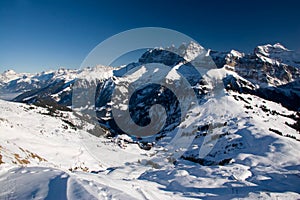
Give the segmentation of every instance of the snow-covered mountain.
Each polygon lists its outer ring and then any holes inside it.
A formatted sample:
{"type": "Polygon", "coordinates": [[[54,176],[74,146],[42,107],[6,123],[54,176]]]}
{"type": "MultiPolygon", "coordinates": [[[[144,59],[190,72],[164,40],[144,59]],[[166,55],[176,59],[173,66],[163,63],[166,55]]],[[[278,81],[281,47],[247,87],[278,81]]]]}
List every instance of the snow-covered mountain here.
{"type": "Polygon", "coordinates": [[[35,74],[23,73],[17,73],[11,70],[6,71],[0,75],[0,97],[10,100],[19,95],[29,91],[30,92],[38,90],[43,88],[48,87],[52,84],[56,84],[58,82],[64,82],[66,83],[75,79],[77,74],[77,70],[71,70],[62,68],[57,70],[52,70],[35,74]]]}
{"type": "Polygon", "coordinates": [[[300,135],[300,103],[299,54],[288,49],[279,44],[259,46],[252,53],[247,54],[236,51],[224,52],[208,51],[192,42],[179,47],[157,48],[145,52],[138,61],[119,68],[101,66],[76,70],[68,70],[64,69],[32,75],[19,75],[13,72],[5,73],[1,76],[2,84],[1,89],[4,94],[22,93],[12,100],[28,104],[0,101],[0,128],[1,132],[0,149],[0,183],[7,186],[0,190],[1,198],[26,199],[32,198],[43,199],[183,199],[191,198],[212,199],[232,199],[236,198],[255,199],[299,199],[300,171],[299,147],[300,135]],[[150,123],[156,132],[148,137],[139,137],[150,123]],[[130,88],[135,89],[130,99],[125,97],[131,93],[130,88]],[[201,66],[202,71],[195,70],[195,66],[201,66]],[[164,107],[155,107],[156,103],[164,107]]]}
{"type": "Polygon", "coordinates": [[[30,76],[30,74],[28,73],[17,73],[13,70],[8,70],[4,71],[1,75],[0,73],[0,83],[4,84],[16,79],[19,79],[26,76],[30,76]]]}
{"type": "Polygon", "coordinates": [[[269,45],[258,46],[254,49],[253,53],[247,54],[241,53],[237,51],[233,50],[229,52],[211,52],[211,55],[218,66],[221,67],[225,66],[228,70],[232,70],[236,72],[241,76],[252,82],[253,84],[258,85],[262,87],[273,86],[277,86],[285,84],[299,79],[300,75],[300,54],[296,52],[289,50],[278,43],[274,45],[267,44],[269,45]]]}
{"type": "Polygon", "coordinates": [[[0,182],[2,186],[0,190],[1,199],[67,199],[184,199],[195,198],[212,199],[216,198],[227,199],[239,198],[254,199],[300,199],[299,192],[299,133],[289,125],[295,124],[294,112],[289,111],[278,104],[250,95],[232,92],[217,104],[213,102],[204,106],[211,106],[218,110],[223,110],[226,105],[230,107],[226,119],[209,112],[198,118],[199,128],[194,141],[183,157],[174,164],[168,164],[160,165],[155,159],[168,143],[168,138],[162,139],[149,150],[144,150],[135,143],[130,138],[123,135],[108,139],[91,135],[87,131],[91,125],[79,118],[71,112],[59,111],[51,113],[49,109],[23,104],[0,101],[0,128],[1,132],[0,149],[0,182]],[[195,156],[203,142],[213,143],[217,141],[211,153],[204,159],[199,159],[195,156]],[[214,125],[212,130],[206,129],[206,122],[214,125]],[[209,139],[205,141],[205,135],[213,133],[209,139]],[[81,124],[81,129],[76,129],[81,124]]]}
{"type": "Polygon", "coordinates": [[[300,53],[289,50],[278,43],[274,45],[265,45],[256,47],[253,53],[246,54],[233,50],[229,52],[211,52],[211,55],[218,67],[224,67],[228,70],[236,72],[239,76],[239,77],[226,77],[226,87],[239,92],[251,94],[279,103],[288,108],[294,110],[299,110],[300,106],[298,102],[300,101],[299,84],[300,75],[299,54],[300,53]],[[246,80],[241,80],[240,77],[244,78],[246,80]]]}

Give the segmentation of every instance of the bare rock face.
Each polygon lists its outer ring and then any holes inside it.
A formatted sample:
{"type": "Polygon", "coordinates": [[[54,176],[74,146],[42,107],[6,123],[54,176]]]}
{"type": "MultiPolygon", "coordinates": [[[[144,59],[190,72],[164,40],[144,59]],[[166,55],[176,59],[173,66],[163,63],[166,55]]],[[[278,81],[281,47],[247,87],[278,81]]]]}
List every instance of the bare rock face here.
{"type": "Polygon", "coordinates": [[[218,67],[225,67],[229,70],[236,71],[241,77],[245,78],[254,84],[260,86],[260,87],[277,86],[283,85],[294,81],[300,78],[300,58],[299,53],[289,50],[280,44],[278,43],[274,45],[267,44],[269,45],[258,46],[254,49],[253,53],[247,54],[241,53],[237,51],[233,50],[229,52],[211,52],[211,55],[218,67]]]}

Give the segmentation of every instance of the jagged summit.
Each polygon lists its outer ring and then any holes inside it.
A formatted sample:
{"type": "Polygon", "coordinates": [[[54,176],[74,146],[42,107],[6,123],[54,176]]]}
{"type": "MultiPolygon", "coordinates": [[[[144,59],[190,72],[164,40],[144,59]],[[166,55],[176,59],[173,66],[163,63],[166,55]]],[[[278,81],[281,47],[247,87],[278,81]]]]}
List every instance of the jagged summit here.
{"type": "Polygon", "coordinates": [[[267,44],[268,45],[257,46],[254,50],[254,54],[260,59],[265,62],[267,62],[273,65],[281,65],[291,66],[295,67],[300,68],[300,53],[290,50],[279,43],[277,43],[273,45],[267,44]]]}
{"type": "Polygon", "coordinates": [[[170,66],[175,64],[184,60],[189,62],[190,61],[194,60],[197,56],[202,55],[207,55],[207,51],[200,45],[192,41],[191,42],[182,44],[178,47],[173,46],[164,48],[155,48],[148,51],[143,54],[139,60],[140,63],[150,63],[152,62],[163,63],[170,66]]]}
{"type": "Polygon", "coordinates": [[[205,51],[201,46],[192,43],[170,48],[175,51],[165,51],[161,47],[147,51],[137,62],[118,68],[100,66],[75,70],[62,69],[48,71],[36,74],[21,75],[8,70],[4,75],[13,77],[10,81],[0,84],[0,95],[17,92],[18,96],[11,102],[0,100],[0,186],[0,199],[121,199],[165,199],[208,198],[231,199],[237,198],[252,199],[299,199],[300,195],[299,185],[300,115],[299,69],[295,60],[297,56],[291,58],[292,52],[278,44],[258,48],[256,53],[245,54],[235,50],[227,52],[205,51]],[[199,55],[207,59],[209,54],[218,67],[199,73],[193,67],[192,60],[199,55]],[[165,125],[159,131],[148,137],[135,137],[138,128],[143,129],[153,118],[155,127],[159,127],[165,116],[165,125]],[[124,112],[113,113],[114,109],[127,110],[131,116],[124,118],[124,112]],[[171,85],[150,84],[161,79],[165,80],[171,85]],[[130,99],[126,88],[136,88],[130,99]],[[134,127],[128,133],[122,129],[122,125],[134,127]],[[53,196],[53,194],[63,194],[66,196],[53,196]],[[153,108],[157,104],[164,108],[153,108]],[[78,82],[81,75],[84,81],[78,82]]]}
{"type": "Polygon", "coordinates": [[[240,52],[236,50],[231,50],[229,54],[227,55],[232,55],[234,57],[241,58],[245,56],[245,54],[240,52]]]}
{"type": "Polygon", "coordinates": [[[206,51],[205,50],[200,44],[199,46],[199,44],[192,41],[190,43],[179,46],[178,51],[179,55],[180,55],[188,61],[190,61],[196,58],[196,57],[206,51]]]}
{"type": "Polygon", "coordinates": [[[275,54],[277,53],[290,52],[290,50],[285,47],[281,44],[279,43],[277,43],[273,45],[269,44],[257,46],[254,50],[254,53],[259,54],[261,54],[265,56],[269,56],[275,53],[275,54]]]}
{"type": "MultiPolygon", "coordinates": [[[[60,88],[66,91],[60,93],[59,89],[51,92],[59,102],[61,99],[60,94],[65,94],[64,103],[71,106],[71,99],[66,99],[71,97],[70,93],[73,80],[79,77],[84,77],[90,81],[100,80],[101,81],[114,77],[121,77],[129,71],[144,64],[151,63],[161,63],[170,66],[174,66],[179,63],[183,63],[187,61],[192,61],[200,55],[206,57],[210,56],[218,68],[224,68],[228,71],[232,71],[249,82],[249,85],[254,85],[261,88],[270,87],[276,87],[290,83],[299,80],[300,76],[300,55],[297,53],[288,49],[279,43],[273,45],[269,44],[257,46],[252,53],[248,54],[234,50],[227,52],[221,52],[210,50],[206,51],[202,46],[194,42],[189,43],[183,44],[178,47],[173,46],[165,48],[157,48],[151,49],[144,53],[138,61],[118,68],[114,68],[100,65],[89,69],[89,67],[77,70],[61,68],[57,70],[51,70],[40,73],[34,74],[17,73],[12,70],[8,70],[0,75],[0,93],[13,93],[18,94],[37,89],[34,96],[40,96],[44,97],[49,88],[53,88],[58,81],[62,84],[60,88]],[[43,89],[48,86],[47,90],[43,89]],[[69,92],[65,89],[69,88],[69,92]]],[[[188,67],[184,67],[182,73],[188,75],[191,82],[196,83],[197,75],[188,67]]],[[[23,96],[17,101],[33,96],[30,92],[23,96]]]]}

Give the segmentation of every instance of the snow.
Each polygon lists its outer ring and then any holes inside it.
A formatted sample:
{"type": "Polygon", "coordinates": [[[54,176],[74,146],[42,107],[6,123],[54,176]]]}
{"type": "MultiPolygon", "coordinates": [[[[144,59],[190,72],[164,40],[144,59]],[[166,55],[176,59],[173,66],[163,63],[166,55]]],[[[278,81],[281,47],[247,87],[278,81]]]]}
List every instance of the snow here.
{"type": "Polygon", "coordinates": [[[244,53],[241,53],[235,50],[231,50],[230,53],[232,55],[235,57],[240,58],[244,57],[244,53]]]}
{"type": "Polygon", "coordinates": [[[290,51],[288,49],[281,44],[279,43],[277,43],[273,45],[274,48],[281,49],[286,51],[290,51]]]}
{"type": "Polygon", "coordinates": [[[7,83],[13,80],[18,79],[22,77],[26,77],[31,75],[28,73],[17,73],[13,70],[8,70],[6,71],[1,74],[0,75],[0,82],[7,83]]]}
{"type": "Polygon", "coordinates": [[[113,70],[116,68],[104,66],[100,65],[99,65],[92,68],[85,68],[80,71],[79,72],[77,78],[82,78],[89,81],[90,82],[94,82],[97,80],[103,80],[113,76],[113,70]]]}
{"type": "Polygon", "coordinates": [[[258,46],[254,50],[256,55],[265,62],[266,62],[270,63],[274,65],[280,63],[284,63],[282,64],[294,66],[299,68],[300,67],[299,62],[300,56],[299,52],[292,51],[288,49],[281,44],[279,43],[277,43],[273,45],[270,44],[258,46]]]}
{"type": "MultiPolygon", "coordinates": [[[[46,109],[35,107],[31,110],[28,105],[0,101],[0,131],[1,136],[0,145],[0,153],[4,163],[0,165],[0,184],[4,186],[0,190],[1,198],[28,199],[56,199],[60,198],[77,199],[166,199],[213,198],[229,199],[234,198],[249,198],[258,199],[262,198],[295,199],[300,198],[298,186],[300,182],[299,175],[299,142],[294,139],[283,137],[269,131],[269,127],[292,134],[299,138],[297,132],[283,123],[292,119],[280,116],[268,116],[256,105],[265,105],[270,109],[275,109],[279,112],[287,114],[292,113],[278,104],[260,99],[249,95],[232,93],[228,96],[222,96],[223,100],[217,101],[209,101],[202,109],[212,106],[217,110],[224,110],[224,114],[229,118],[227,131],[231,133],[226,140],[231,141],[240,141],[244,143],[243,147],[228,154],[234,158],[231,164],[223,166],[204,166],[183,160],[178,160],[176,165],[166,163],[157,168],[154,158],[164,141],[159,143],[149,151],[142,150],[135,144],[128,144],[123,141],[131,141],[130,137],[123,135],[112,140],[93,136],[84,131],[63,128],[64,122],[59,118],[40,113],[47,113],[46,109]],[[244,103],[237,102],[232,95],[238,95],[247,100],[254,109],[254,113],[245,113],[244,103]],[[20,163],[18,160],[27,160],[31,163],[20,163]]],[[[204,123],[211,120],[223,122],[224,118],[215,114],[212,119],[209,110],[192,123],[204,123]]],[[[64,117],[75,123],[80,123],[72,113],[64,112],[64,117]]],[[[212,152],[222,152],[222,141],[220,138],[212,152]]],[[[210,76],[222,77],[222,69],[221,72],[210,71],[210,76]]],[[[199,152],[199,141],[193,141],[192,148],[199,152]]],[[[217,153],[216,158],[223,155],[217,153]]],[[[222,133],[222,127],[218,130],[222,133]]]]}
{"type": "MultiPolygon", "coordinates": [[[[227,70],[229,66],[221,68],[208,70],[202,74],[210,91],[200,106],[188,98],[181,98],[182,107],[188,111],[177,128],[167,133],[167,136],[155,142],[150,150],[141,149],[133,137],[126,135],[118,135],[112,138],[96,137],[89,132],[99,127],[76,113],[60,111],[52,116],[46,108],[0,100],[0,199],[300,199],[300,167],[299,150],[300,133],[289,125],[297,122],[290,116],[296,112],[288,110],[279,104],[248,94],[242,94],[224,89],[223,78],[230,75],[247,82],[235,72],[227,70]],[[75,124],[76,128],[69,124],[75,124]]],[[[164,76],[176,92],[176,87],[184,84],[178,71],[182,63],[172,69],[156,63],[143,65],[139,67],[120,68],[121,77],[113,77],[115,83],[127,86],[134,81],[137,87],[145,83],[160,82],[164,76]]],[[[6,72],[2,82],[17,78],[19,83],[29,83],[36,81],[72,80],[81,76],[90,82],[107,79],[113,76],[113,67],[98,66],[79,70],[70,70],[62,69],[21,77],[12,71],[6,72]]],[[[276,64],[278,58],[289,59],[294,53],[279,44],[261,46],[257,48],[257,55],[259,59],[276,64]]],[[[211,51],[205,53],[203,48],[192,42],[179,48],[171,47],[173,51],[178,51],[186,60],[192,60],[204,52],[207,57],[211,51]]],[[[245,56],[241,53],[232,49],[230,55],[239,59],[245,56]]],[[[71,91],[68,86],[61,91],[52,95],[59,101],[61,92],[71,91]]],[[[124,100],[116,106],[125,109],[129,109],[124,100]]],[[[118,87],[122,94],[128,93],[125,87],[118,87]]],[[[164,109],[159,108],[158,115],[163,116],[164,109]]],[[[187,70],[185,75],[192,76],[191,72],[187,70]]],[[[107,131],[99,129],[99,133],[107,131]]]]}

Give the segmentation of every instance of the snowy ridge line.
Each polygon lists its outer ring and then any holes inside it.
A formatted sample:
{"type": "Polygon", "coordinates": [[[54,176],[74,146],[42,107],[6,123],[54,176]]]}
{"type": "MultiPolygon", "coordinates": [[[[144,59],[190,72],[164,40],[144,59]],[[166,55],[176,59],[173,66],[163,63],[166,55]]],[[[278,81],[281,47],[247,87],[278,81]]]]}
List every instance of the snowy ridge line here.
{"type": "MultiPolygon", "coordinates": [[[[299,90],[299,70],[297,54],[279,44],[258,46],[252,54],[247,55],[234,50],[225,53],[210,51],[203,55],[203,49],[192,42],[176,48],[170,47],[181,56],[175,56],[161,48],[148,50],[137,63],[117,68],[102,66],[77,70],[61,70],[42,73],[38,75],[25,75],[18,79],[18,75],[10,71],[6,73],[7,78],[11,77],[15,80],[1,83],[4,94],[16,94],[8,92],[22,92],[15,100],[21,103],[0,100],[0,186],[0,199],[196,199],[299,199],[300,172],[299,145],[300,135],[299,90]],[[179,121],[180,117],[177,100],[167,88],[149,85],[136,93],[131,116],[134,122],[142,124],[148,122],[142,110],[152,105],[152,97],[168,109],[156,109],[153,114],[161,121],[162,112],[169,114],[168,123],[160,133],[146,137],[139,137],[121,132],[113,122],[114,116],[111,111],[114,104],[110,97],[118,83],[126,86],[148,73],[147,80],[160,79],[159,74],[166,74],[167,82],[173,84],[175,91],[182,84],[179,80],[180,74],[184,74],[198,98],[200,106],[193,109],[187,105],[188,111],[183,120],[179,121]],[[199,77],[190,66],[202,61],[195,58],[199,55],[212,57],[218,68],[208,70],[199,77]],[[80,83],[79,100],[92,89],[92,101],[77,109],[87,112],[71,112],[74,94],[73,86],[80,83]],[[147,68],[154,61],[161,64],[167,62],[174,68],[163,69],[154,64],[147,68]],[[180,127],[183,131],[179,134],[176,132],[180,127]],[[80,76],[86,78],[80,82],[80,76]],[[182,61],[182,57],[188,61],[182,61]]],[[[126,98],[116,105],[123,110],[129,104],[126,98]]],[[[126,90],[120,86],[121,95],[126,90]]],[[[183,101],[191,101],[187,96],[183,101]]]]}

